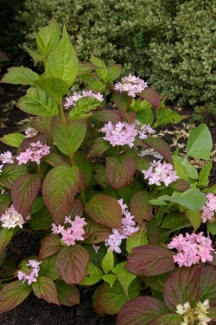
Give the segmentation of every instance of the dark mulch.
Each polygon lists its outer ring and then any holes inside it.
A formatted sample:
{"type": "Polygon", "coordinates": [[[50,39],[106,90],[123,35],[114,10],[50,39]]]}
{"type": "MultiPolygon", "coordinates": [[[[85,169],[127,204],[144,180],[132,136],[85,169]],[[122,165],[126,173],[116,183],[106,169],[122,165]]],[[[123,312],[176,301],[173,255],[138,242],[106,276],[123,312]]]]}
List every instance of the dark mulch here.
{"type": "MultiPolygon", "coordinates": [[[[108,316],[102,317],[95,313],[92,306],[92,295],[94,291],[94,288],[86,289],[81,288],[81,300],[79,305],[73,307],[61,306],[60,307],[48,303],[42,299],[38,299],[32,294],[22,303],[12,310],[1,315],[0,316],[0,325],[70,325],[114,325],[115,323],[116,316],[108,316]]],[[[22,125],[18,123],[28,118],[28,115],[16,108],[15,101],[24,94],[23,88],[18,86],[4,85],[4,84],[0,86],[0,138],[4,135],[18,130],[22,125]]],[[[40,234],[19,232],[13,239],[12,243],[9,244],[7,248],[7,257],[13,259],[17,264],[24,258],[33,255],[37,255],[39,250],[40,234]]],[[[0,141],[0,153],[12,148],[9,148],[0,141]]],[[[216,140],[216,130],[211,127],[211,131],[215,144],[216,140]]],[[[191,114],[194,112],[190,109],[179,112],[182,114],[191,114]]],[[[171,142],[171,137],[168,133],[164,138],[168,143],[171,142]]],[[[214,170],[211,176],[211,181],[215,179],[214,170]]]]}

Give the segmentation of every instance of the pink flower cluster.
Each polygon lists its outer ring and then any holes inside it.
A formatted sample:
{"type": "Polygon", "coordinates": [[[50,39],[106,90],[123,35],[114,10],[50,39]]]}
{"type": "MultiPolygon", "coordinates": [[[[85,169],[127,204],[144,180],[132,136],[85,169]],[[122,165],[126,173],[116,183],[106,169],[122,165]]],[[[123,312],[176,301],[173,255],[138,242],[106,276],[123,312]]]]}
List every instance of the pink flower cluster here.
{"type": "Polygon", "coordinates": [[[150,163],[150,168],[147,170],[143,170],[142,173],[144,174],[144,178],[147,179],[148,179],[149,185],[155,184],[158,186],[160,186],[162,182],[167,186],[171,183],[175,181],[179,178],[176,173],[177,172],[173,170],[173,165],[170,164],[165,162],[157,161],[154,160],[154,161],[150,163]]]}
{"type": "Polygon", "coordinates": [[[39,273],[40,267],[39,265],[43,262],[39,262],[33,259],[31,261],[30,259],[26,265],[27,266],[31,267],[30,268],[29,272],[19,271],[18,270],[17,276],[20,281],[21,279],[23,284],[26,281],[28,281],[28,285],[30,285],[34,282],[37,282],[37,278],[39,273]]]}
{"type": "Polygon", "coordinates": [[[129,76],[122,78],[121,82],[116,83],[114,87],[114,90],[116,90],[120,92],[127,92],[129,96],[136,97],[137,94],[142,92],[144,89],[148,87],[147,82],[146,82],[138,77],[137,77],[133,75],[129,75],[129,76]]]}
{"type": "Polygon", "coordinates": [[[206,194],[206,201],[205,205],[201,208],[202,213],[201,218],[202,218],[202,222],[205,223],[209,220],[212,220],[216,211],[216,196],[214,194],[210,193],[206,194]]]}
{"type": "Polygon", "coordinates": [[[83,235],[85,234],[85,229],[84,231],[83,227],[88,224],[85,221],[85,219],[80,217],[81,216],[76,216],[74,221],[71,220],[69,215],[69,217],[66,216],[65,219],[64,223],[71,225],[64,228],[65,227],[60,225],[56,226],[53,222],[52,227],[52,233],[56,235],[57,234],[61,234],[62,238],[62,241],[68,246],[73,245],[71,246],[75,245],[75,241],[83,241],[84,239],[83,235]]]}
{"type": "Polygon", "coordinates": [[[96,93],[93,93],[92,90],[88,90],[90,91],[82,91],[82,93],[76,93],[75,91],[73,95],[66,98],[66,103],[64,105],[65,108],[67,109],[72,106],[75,106],[77,101],[81,98],[86,97],[91,97],[96,99],[102,102],[104,98],[103,97],[100,92],[96,93]]]}
{"type": "Polygon", "coordinates": [[[131,124],[129,124],[126,122],[119,122],[116,124],[112,124],[110,121],[104,125],[105,126],[100,129],[100,131],[105,133],[105,137],[103,137],[104,140],[109,141],[112,146],[120,146],[129,145],[129,147],[133,147],[135,138],[138,133],[136,129],[136,125],[135,123],[131,124]]]}
{"type": "Polygon", "coordinates": [[[136,128],[138,132],[138,135],[141,140],[144,139],[146,139],[148,136],[148,134],[154,134],[155,132],[155,130],[151,128],[151,126],[150,125],[142,124],[140,121],[136,120],[136,128]]]}
{"type": "MultiPolygon", "coordinates": [[[[23,223],[24,225],[25,221],[20,213],[17,212],[13,205],[12,205],[7,209],[5,211],[0,218],[0,220],[2,223],[2,225],[1,226],[8,229],[17,227],[23,228],[23,223]]],[[[26,220],[30,219],[30,217],[29,215],[26,219],[26,220]]]]}
{"type": "Polygon", "coordinates": [[[39,141],[35,142],[37,143],[30,143],[30,147],[26,149],[26,151],[20,153],[16,158],[18,161],[18,165],[25,164],[30,160],[30,161],[35,162],[39,165],[40,163],[40,159],[44,156],[48,155],[50,152],[50,147],[46,145],[44,145],[39,141]]]}
{"type": "Polygon", "coordinates": [[[134,220],[133,221],[134,217],[128,210],[128,206],[127,205],[123,203],[123,199],[117,200],[120,205],[122,210],[122,214],[123,216],[122,221],[121,228],[114,228],[112,229],[112,233],[105,242],[105,245],[110,247],[109,248],[117,253],[121,253],[121,249],[120,246],[122,242],[123,239],[127,239],[130,235],[138,231],[140,226],[136,226],[136,224],[134,220]]]}
{"type": "Polygon", "coordinates": [[[203,231],[198,234],[192,233],[191,235],[187,233],[185,237],[181,234],[173,238],[171,242],[167,245],[169,249],[175,249],[178,251],[176,255],[173,256],[174,262],[178,263],[179,267],[185,266],[189,267],[193,264],[199,263],[200,260],[205,263],[207,261],[212,261],[213,259],[212,253],[214,250],[212,246],[212,242],[210,238],[203,236],[203,231]]]}

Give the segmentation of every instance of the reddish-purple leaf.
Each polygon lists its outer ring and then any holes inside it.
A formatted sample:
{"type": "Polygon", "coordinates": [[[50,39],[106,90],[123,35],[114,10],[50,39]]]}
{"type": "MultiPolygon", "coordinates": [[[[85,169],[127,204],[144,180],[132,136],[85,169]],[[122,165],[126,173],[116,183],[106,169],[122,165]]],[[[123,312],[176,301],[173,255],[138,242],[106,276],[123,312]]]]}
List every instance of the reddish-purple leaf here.
{"type": "Polygon", "coordinates": [[[107,195],[102,194],[98,194],[93,196],[89,202],[90,203],[86,203],[85,207],[85,211],[92,219],[101,224],[111,228],[119,228],[121,225],[121,221],[122,215],[121,208],[117,200],[107,195]]]}
{"type": "Polygon", "coordinates": [[[20,281],[15,281],[8,284],[6,284],[0,292],[0,314],[8,311],[14,308],[22,302],[29,295],[31,291],[31,287],[26,284],[27,283],[23,283],[20,281]]]}
{"type": "Polygon", "coordinates": [[[112,232],[111,228],[100,224],[100,223],[95,222],[94,220],[90,220],[85,228],[85,232],[90,236],[86,239],[85,238],[85,243],[92,244],[94,244],[102,242],[107,239],[112,232]]]}
{"type": "Polygon", "coordinates": [[[80,296],[79,291],[74,285],[68,284],[61,280],[60,280],[55,283],[57,288],[58,299],[60,303],[60,304],[65,305],[71,307],[77,304],[79,304],[80,300],[80,296]]]}
{"type": "Polygon", "coordinates": [[[95,166],[95,171],[94,178],[97,183],[103,188],[106,188],[109,184],[109,182],[107,178],[106,172],[106,168],[104,166],[98,165],[99,166],[95,166]]]}
{"type": "Polygon", "coordinates": [[[117,112],[109,109],[104,108],[93,112],[92,117],[96,119],[97,120],[101,121],[105,123],[109,122],[109,121],[115,124],[121,121],[121,119],[118,113],[117,112]]]}
{"type": "Polygon", "coordinates": [[[177,179],[176,181],[170,184],[170,187],[174,189],[175,190],[182,192],[184,192],[189,189],[190,189],[190,184],[185,180],[181,179],[177,179]]]}
{"type": "Polygon", "coordinates": [[[49,234],[41,240],[41,245],[39,255],[39,259],[43,259],[50,256],[55,254],[55,253],[59,252],[59,251],[62,247],[62,245],[60,245],[58,237],[52,234],[49,234]]]}
{"type": "Polygon", "coordinates": [[[160,98],[157,92],[152,88],[149,87],[147,88],[143,91],[141,91],[143,92],[138,94],[138,95],[148,101],[151,105],[156,107],[161,108],[160,99],[160,98]]]}
{"type": "Polygon", "coordinates": [[[40,276],[37,278],[37,282],[33,283],[32,284],[32,288],[34,292],[35,295],[39,298],[41,298],[45,300],[49,303],[54,303],[52,304],[60,305],[60,304],[57,297],[57,291],[56,287],[54,283],[50,278],[42,276],[40,276]]]}
{"type": "Polygon", "coordinates": [[[146,191],[141,191],[143,192],[138,192],[134,195],[133,196],[130,203],[130,210],[132,214],[135,218],[134,219],[138,224],[140,226],[144,224],[145,224],[145,222],[153,218],[152,207],[152,206],[149,202],[150,198],[151,200],[149,193],[146,191]]]}
{"type": "Polygon", "coordinates": [[[87,274],[87,268],[89,260],[89,254],[87,250],[83,247],[79,245],[75,245],[75,246],[64,247],[57,255],[56,264],[61,274],[62,279],[67,283],[70,284],[78,284],[84,279],[87,274]]]}
{"type": "Polygon", "coordinates": [[[178,325],[182,323],[183,323],[183,317],[182,315],[174,314],[168,313],[170,314],[167,314],[159,316],[154,320],[150,323],[148,324],[151,325],[178,325]]]}
{"type": "Polygon", "coordinates": [[[77,215],[81,217],[83,213],[83,207],[81,201],[77,199],[74,199],[72,206],[72,207],[69,212],[69,216],[70,215],[72,220],[75,219],[75,218],[77,215]]]}
{"type": "Polygon", "coordinates": [[[89,150],[87,157],[87,158],[92,157],[96,157],[101,155],[107,150],[110,148],[110,144],[102,138],[97,138],[93,143],[89,150]]]}
{"type": "Polygon", "coordinates": [[[148,325],[159,315],[167,314],[168,310],[165,304],[159,300],[148,296],[144,297],[140,296],[133,299],[129,301],[124,305],[119,314],[117,317],[117,320],[116,325],[148,325]]]}
{"type": "Polygon", "coordinates": [[[47,136],[48,137],[50,137],[51,131],[51,125],[52,117],[47,117],[46,119],[40,120],[35,120],[31,121],[31,127],[35,129],[41,133],[47,136]]]}
{"type": "Polygon", "coordinates": [[[65,216],[66,216],[72,207],[73,201],[78,189],[79,181],[79,171],[78,167],[73,166],[73,167],[62,166],[58,166],[49,171],[44,181],[42,189],[43,197],[45,203],[50,212],[53,214],[54,219],[58,221],[59,223],[63,224],[65,216]]]}
{"type": "Polygon", "coordinates": [[[201,294],[201,266],[194,266],[192,267],[183,267],[175,269],[169,276],[165,282],[164,289],[164,297],[166,304],[172,312],[175,312],[177,304],[182,304],[188,301],[192,307],[200,300],[201,294]]]}
{"type": "Polygon", "coordinates": [[[37,133],[39,134],[37,134],[33,137],[29,138],[25,138],[22,143],[21,146],[21,150],[24,151],[30,147],[30,143],[37,143],[35,142],[39,141],[43,144],[47,144],[47,137],[43,134],[37,133]]]}
{"type": "Polygon", "coordinates": [[[136,171],[136,164],[133,158],[123,155],[125,156],[113,157],[115,156],[109,157],[107,158],[106,163],[106,174],[109,181],[111,185],[114,189],[119,189],[125,186],[130,184],[133,180],[133,176],[136,171]]]}
{"type": "Polygon", "coordinates": [[[41,186],[41,182],[40,175],[35,173],[36,174],[28,174],[21,176],[15,180],[15,181],[12,186],[11,191],[11,195],[13,204],[16,210],[23,216],[24,220],[25,220],[27,216],[28,216],[33,202],[36,197],[41,186]]]}
{"type": "Polygon", "coordinates": [[[135,122],[136,118],[136,113],[134,112],[126,112],[123,110],[119,108],[118,111],[118,112],[120,116],[123,120],[127,120],[128,123],[131,124],[135,122]]]}
{"type": "Polygon", "coordinates": [[[164,140],[160,138],[156,138],[152,137],[149,136],[148,138],[143,140],[147,145],[153,148],[158,152],[171,163],[172,163],[172,159],[170,147],[169,146],[164,140]]]}
{"type": "Polygon", "coordinates": [[[162,274],[170,271],[174,268],[173,253],[168,249],[158,245],[145,245],[133,248],[132,253],[128,257],[128,261],[126,267],[129,271],[139,276],[145,275],[148,276],[152,276],[162,274]]]}
{"type": "Polygon", "coordinates": [[[126,302],[130,300],[138,295],[140,290],[138,282],[136,280],[133,280],[128,289],[128,295],[126,295],[122,286],[117,279],[114,283],[112,287],[107,283],[103,283],[99,288],[97,294],[94,308],[95,308],[96,312],[103,313],[110,315],[113,315],[118,313],[126,302]]]}
{"type": "Polygon", "coordinates": [[[209,303],[211,307],[215,305],[216,305],[216,267],[212,266],[205,266],[203,267],[202,268],[201,290],[201,301],[206,301],[204,300],[209,299],[209,303]]]}
{"type": "Polygon", "coordinates": [[[44,162],[45,161],[52,166],[55,167],[62,165],[67,165],[69,164],[66,160],[65,161],[63,157],[55,153],[52,153],[50,154],[44,158],[44,162]]]}

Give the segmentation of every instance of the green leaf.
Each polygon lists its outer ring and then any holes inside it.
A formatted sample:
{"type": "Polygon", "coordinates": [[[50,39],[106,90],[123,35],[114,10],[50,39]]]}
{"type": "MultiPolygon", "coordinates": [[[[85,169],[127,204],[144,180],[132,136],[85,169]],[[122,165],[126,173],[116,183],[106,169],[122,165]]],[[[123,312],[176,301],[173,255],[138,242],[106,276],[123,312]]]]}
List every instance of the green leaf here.
{"type": "Polygon", "coordinates": [[[0,214],[2,214],[8,207],[11,201],[11,197],[7,194],[0,194],[0,214]]]}
{"type": "Polygon", "coordinates": [[[32,204],[37,195],[39,190],[41,186],[41,179],[39,174],[35,173],[36,174],[29,174],[23,175],[16,179],[11,188],[11,196],[13,204],[16,210],[20,213],[21,213],[24,219],[29,215],[32,204]]]}
{"type": "Polygon", "coordinates": [[[159,292],[163,292],[164,288],[164,284],[166,279],[167,279],[168,275],[168,273],[166,273],[164,274],[152,276],[146,276],[142,277],[142,279],[145,283],[148,286],[152,289],[157,291],[159,292]]]}
{"type": "Polygon", "coordinates": [[[104,166],[98,165],[96,166],[95,167],[94,178],[97,183],[98,184],[103,188],[104,188],[108,187],[109,183],[109,182],[106,175],[106,168],[104,166]]]}
{"type": "Polygon", "coordinates": [[[41,264],[40,266],[40,270],[39,275],[41,276],[45,276],[49,278],[54,281],[60,277],[60,273],[55,263],[56,261],[56,255],[53,255],[43,259],[41,264]]]}
{"type": "Polygon", "coordinates": [[[23,134],[19,133],[13,133],[5,135],[1,138],[0,137],[0,141],[6,144],[7,145],[14,147],[19,147],[22,142],[25,138],[25,136],[23,134]]]}
{"type": "Polygon", "coordinates": [[[59,252],[62,247],[62,245],[60,245],[58,237],[54,235],[50,234],[49,234],[41,240],[41,245],[39,255],[38,254],[39,259],[43,259],[50,256],[55,254],[55,253],[59,252]]]}
{"type": "Polygon", "coordinates": [[[78,167],[72,166],[74,167],[68,167],[63,165],[56,167],[49,171],[43,183],[42,189],[42,193],[44,201],[46,205],[49,210],[53,215],[53,216],[59,223],[63,224],[65,217],[69,211],[72,207],[73,201],[78,189],[79,182],[79,178],[78,167]]]}
{"type": "Polygon", "coordinates": [[[185,214],[178,211],[173,211],[171,212],[165,216],[161,225],[160,228],[169,229],[173,229],[178,228],[184,225],[188,222],[186,217],[185,214]]]}
{"type": "Polygon", "coordinates": [[[207,226],[208,230],[212,235],[216,235],[216,222],[210,223],[208,221],[207,226]]]}
{"type": "Polygon", "coordinates": [[[197,188],[191,188],[183,193],[175,192],[174,191],[172,197],[165,195],[158,197],[158,200],[160,200],[172,202],[177,203],[183,206],[184,207],[188,208],[188,209],[196,212],[200,210],[201,207],[205,204],[206,200],[206,198],[204,194],[197,188]]]}
{"type": "Polygon", "coordinates": [[[85,178],[85,180],[88,186],[91,180],[92,176],[93,166],[90,160],[91,159],[87,159],[86,154],[82,151],[77,151],[74,156],[74,159],[75,165],[79,167],[79,168],[82,172],[85,178]]]}
{"type": "Polygon", "coordinates": [[[58,106],[56,102],[52,96],[50,94],[43,90],[39,88],[29,88],[27,91],[26,96],[20,98],[17,104],[17,107],[27,113],[44,117],[47,116],[53,116],[58,114],[58,106]]]}
{"type": "MultiPolygon", "coordinates": [[[[136,116],[137,120],[138,120],[143,124],[152,125],[154,117],[154,115],[151,109],[144,109],[146,110],[142,110],[138,111],[136,116]]],[[[145,102],[146,101],[142,101],[141,103],[145,102]]]]}
{"type": "Polygon", "coordinates": [[[174,325],[178,325],[182,323],[183,323],[183,317],[182,315],[167,313],[167,314],[156,317],[151,323],[151,325],[170,325],[170,324],[174,325]]]}
{"type": "Polygon", "coordinates": [[[102,280],[103,280],[109,284],[111,288],[112,288],[112,287],[115,282],[117,278],[117,276],[113,274],[104,274],[106,275],[102,275],[102,280]]]}
{"type": "Polygon", "coordinates": [[[62,165],[68,165],[68,162],[61,156],[56,153],[54,153],[54,152],[44,157],[43,161],[45,161],[52,166],[55,167],[62,165]]]}
{"type": "Polygon", "coordinates": [[[58,23],[53,19],[52,19],[48,26],[44,26],[46,27],[40,29],[40,30],[36,35],[36,41],[38,49],[42,56],[45,58],[48,56],[53,49],[58,43],[60,35],[60,32],[58,23]]]}
{"type": "Polygon", "coordinates": [[[78,61],[76,55],[76,54],[68,36],[67,32],[65,27],[64,26],[62,37],[59,43],[58,44],[50,54],[48,57],[47,62],[45,69],[45,73],[48,78],[58,78],[66,82],[69,88],[73,84],[78,74],[78,61]]]}
{"type": "Polygon", "coordinates": [[[199,174],[199,186],[207,186],[209,183],[209,179],[210,173],[212,169],[212,161],[210,160],[201,170],[199,174]]]}
{"type": "Polygon", "coordinates": [[[69,115],[70,119],[80,119],[87,118],[92,115],[92,113],[91,111],[96,109],[100,106],[101,102],[97,99],[96,98],[82,97],[77,101],[75,106],[71,111],[69,115]]]}
{"type": "Polygon", "coordinates": [[[201,289],[201,297],[200,301],[204,302],[207,298],[209,301],[210,306],[211,306],[215,305],[216,299],[216,267],[208,265],[202,267],[201,289]]]}
{"type": "Polygon", "coordinates": [[[23,283],[20,281],[15,281],[10,283],[6,284],[0,292],[0,313],[4,313],[14,308],[27,298],[31,291],[31,287],[26,284],[27,283],[23,283]]]}
{"type": "Polygon", "coordinates": [[[38,298],[42,298],[45,300],[49,303],[51,303],[55,304],[59,306],[60,304],[57,297],[57,291],[56,287],[54,283],[50,278],[43,276],[38,276],[37,281],[32,283],[32,288],[34,293],[38,298]]]}
{"type": "Polygon", "coordinates": [[[146,245],[148,244],[147,233],[146,229],[143,225],[138,231],[132,234],[127,238],[126,243],[126,249],[129,254],[132,253],[132,249],[135,247],[146,245]]]}
{"type": "Polygon", "coordinates": [[[122,70],[122,66],[119,64],[114,64],[116,65],[111,65],[107,67],[107,75],[104,80],[107,84],[107,82],[111,82],[117,79],[121,74],[122,70]]]}
{"type": "Polygon", "coordinates": [[[26,165],[22,164],[22,165],[9,164],[5,166],[4,167],[0,176],[0,185],[1,185],[9,189],[11,189],[12,186],[15,180],[19,178],[21,176],[26,174],[28,169],[26,165]]]}
{"type": "Polygon", "coordinates": [[[154,128],[156,128],[156,127],[170,123],[172,124],[176,124],[183,120],[184,119],[190,117],[190,115],[180,115],[176,112],[168,108],[163,107],[162,109],[156,109],[156,117],[157,119],[154,125],[154,128]]]}
{"type": "Polygon", "coordinates": [[[35,67],[38,62],[43,60],[43,56],[40,54],[36,52],[31,50],[32,49],[26,48],[26,50],[31,57],[32,57],[34,61],[34,65],[35,67]]]}
{"type": "Polygon", "coordinates": [[[140,296],[133,299],[127,302],[123,307],[117,317],[117,325],[148,325],[159,315],[167,314],[169,310],[167,308],[165,304],[159,300],[152,297],[147,297],[149,296],[144,297],[140,296]]]}
{"type": "Polygon", "coordinates": [[[95,284],[101,280],[103,273],[98,267],[93,264],[94,263],[89,262],[88,265],[88,271],[87,275],[80,283],[80,285],[91,285],[95,284]]]}
{"type": "Polygon", "coordinates": [[[123,111],[127,111],[127,110],[130,106],[132,99],[132,97],[127,95],[128,94],[117,92],[118,91],[114,92],[113,91],[113,95],[112,98],[117,107],[123,110],[123,111]]]}
{"type": "Polygon", "coordinates": [[[1,83],[8,83],[18,85],[16,84],[29,85],[33,85],[34,81],[38,79],[39,79],[39,75],[31,70],[32,69],[27,68],[20,66],[22,67],[13,67],[8,69],[8,73],[4,75],[5,76],[1,79],[1,83]]]}
{"type": "Polygon", "coordinates": [[[123,288],[126,295],[128,295],[128,289],[131,283],[136,277],[137,276],[133,274],[125,268],[126,262],[120,262],[122,263],[118,263],[113,269],[112,271],[115,275],[116,274],[118,280],[121,284],[123,288]]]}
{"type": "Polygon", "coordinates": [[[158,245],[145,245],[133,248],[132,253],[128,257],[126,268],[131,272],[139,276],[145,275],[148,276],[159,275],[170,271],[174,268],[173,253],[168,249],[158,245]]]}
{"type": "Polygon", "coordinates": [[[43,206],[43,208],[39,210],[39,211],[35,213],[31,213],[31,211],[30,210],[31,217],[31,221],[30,219],[31,226],[33,230],[44,230],[50,228],[52,228],[51,227],[53,220],[52,215],[48,209],[47,210],[46,206],[43,206]]]}
{"type": "Polygon", "coordinates": [[[101,224],[111,228],[119,228],[121,225],[121,221],[122,215],[121,208],[117,200],[107,195],[102,194],[98,194],[93,196],[89,202],[90,203],[86,203],[85,207],[85,211],[92,219],[101,224]]]}
{"type": "Polygon", "coordinates": [[[105,81],[108,73],[106,66],[103,60],[100,59],[92,55],[91,56],[91,62],[96,66],[100,68],[98,69],[96,69],[96,71],[98,75],[101,79],[105,81]]]}
{"type": "Polygon", "coordinates": [[[128,291],[128,295],[126,295],[122,286],[119,282],[120,281],[115,281],[112,287],[107,283],[102,284],[99,288],[96,299],[95,304],[95,308],[96,312],[104,313],[109,315],[113,315],[119,313],[119,312],[126,302],[137,296],[139,293],[139,286],[136,280],[134,280],[130,285],[128,291]]]}
{"type": "Polygon", "coordinates": [[[75,305],[75,304],[79,304],[80,300],[79,290],[73,285],[69,284],[66,284],[64,281],[60,280],[55,282],[57,289],[57,291],[58,299],[61,305],[65,305],[71,307],[75,305]]]}
{"type": "Polygon", "coordinates": [[[46,79],[40,79],[35,81],[34,84],[35,87],[39,87],[40,88],[51,95],[58,103],[61,99],[62,95],[63,95],[67,94],[68,90],[68,86],[66,82],[60,79],[56,78],[48,78],[46,79]]]}
{"type": "Polygon", "coordinates": [[[187,148],[187,156],[193,157],[194,158],[198,158],[205,159],[205,160],[209,159],[212,148],[212,139],[211,134],[209,130],[206,125],[207,124],[200,124],[199,126],[191,131],[188,139],[187,148]]]}
{"type": "Polygon", "coordinates": [[[154,217],[152,211],[152,206],[149,201],[150,200],[150,196],[148,192],[146,191],[141,191],[143,192],[138,192],[134,195],[133,196],[130,203],[130,210],[132,215],[134,215],[134,220],[139,224],[137,225],[142,225],[146,223],[146,221],[148,221],[154,217]]]}
{"type": "Polygon", "coordinates": [[[85,137],[87,129],[86,121],[84,120],[69,121],[66,125],[63,125],[58,119],[54,118],[53,117],[52,124],[52,133],[53,139],[56,145],[61,152],[68,156],[73,153],[75,153],[82,143],[85,137]]]}
{"type": "Polygon", "coordinates": [[[121,156],[115,157],[114,156],[108,157],[106,160],[106,171],[107,177],[111,185],[114,189],[119,189],[130,184],[133,180],[133,175],[135,174],[136,170],[136,166],[135,161],[131,158],[125,155],[121,156]]]}
{"type": "Polygon", "coordinates": [[[183,267],[175,269],[169,276],[166,281],[164,287],[164,296],[165,302],[168,307],[170,311],[175,312],[177,304],[183,304],[188,301],[193,308],[199,300],[200,302],[201,286],[200,288],[201,282],[201,268],[198,266],[194,266],[190,267],[183,267]]]}
{"type": "Polygon", "coordinates": [[[190,222],[194,229],[194,231],[195,233],[200,226],[202,221],[201,218],[201,211],[196,211],[186,210],[185,213],[185,215],[190,222]]]}
{"type": "Polygon", "coordinates": [[[85,278],[87,274],[87,270],[89,259],[89,255],[87,250],[83,247],[79,245],[74,245],[76,246],[71,246],[65,247],[61,249],[57,256],[56,263],[57,267],[61,273],[61,277],[66,283],[71,284],[78,284],[85,278]]]}
{"type": "Polygon", "coordinates": [[[13,228],[7,229],[8,228],[4,228],[0,230],[0,252],[1,254],[9,243],[11,239],[12,238],[14,233],[14,229],[13,228]]]}
{"type": "Polygon", "coordinates": [[[103,259],[102,264],[102,268],[105,274],[107,274],[111,271],[114,266],[114,254],[112,250],[108,250],[106,254],[103,259]]]}
{"type": "MultiPolygon", "coordinates": [[[[103,93],[105,90],[105,84],[99,79],[94,79],[89,81],[87,86],[86,89],[88,90],[92,90],[94,92],[99,92],[103,93]]],[[[89,78],[89,75],[88,76],[89,78]]]]}

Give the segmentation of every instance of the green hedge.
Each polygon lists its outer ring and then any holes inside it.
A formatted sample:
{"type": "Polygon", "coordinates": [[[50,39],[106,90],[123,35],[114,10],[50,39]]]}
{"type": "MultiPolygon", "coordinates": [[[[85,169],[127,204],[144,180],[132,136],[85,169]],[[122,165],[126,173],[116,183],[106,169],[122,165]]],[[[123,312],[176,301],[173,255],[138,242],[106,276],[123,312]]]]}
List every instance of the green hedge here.
{"type": "Polygon", "coordinates": [[[114,63],[121,63],[124,67],[125,74],[134,73],[146,79],[150,85],[172,100],[176,100],[184,104],[214,101],[216,96],[214,92],[215,82],[215,37],[216,39],[214,17],[216,9],[216,0],[133,0],[105,0],[54,0],[50,1],[38,0],[25,0],[25,9],[19,15],[18,20],[26,26],[22,31],[25,37],[24,47],[34,47],[34,32],[46,25],[53,16],[61,25],[65,24],[70,35],[80,61],[89,61],[91,54],[105,60],[107,64],[114,63]]]}

